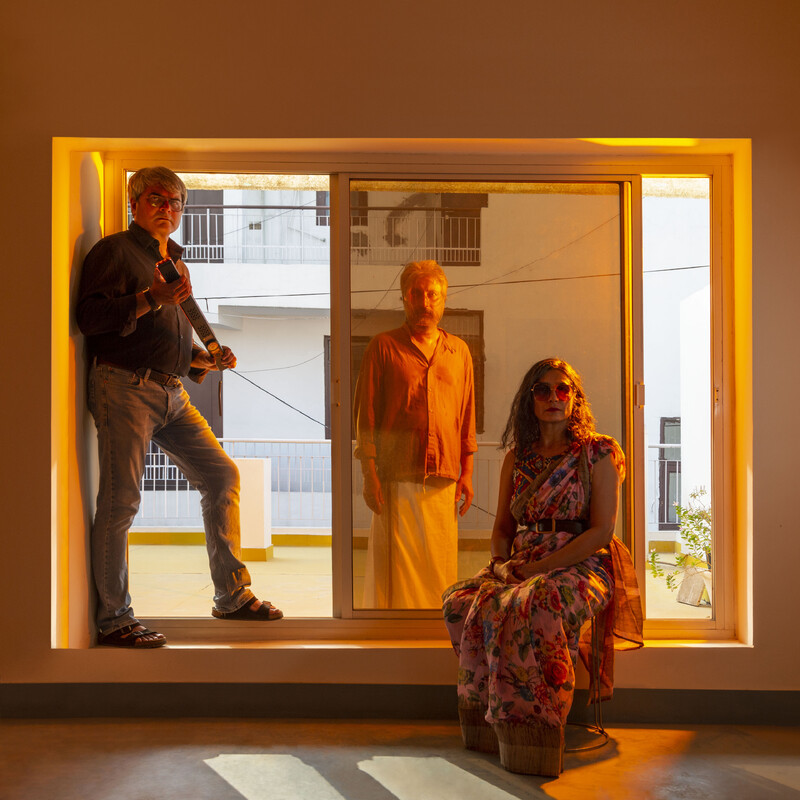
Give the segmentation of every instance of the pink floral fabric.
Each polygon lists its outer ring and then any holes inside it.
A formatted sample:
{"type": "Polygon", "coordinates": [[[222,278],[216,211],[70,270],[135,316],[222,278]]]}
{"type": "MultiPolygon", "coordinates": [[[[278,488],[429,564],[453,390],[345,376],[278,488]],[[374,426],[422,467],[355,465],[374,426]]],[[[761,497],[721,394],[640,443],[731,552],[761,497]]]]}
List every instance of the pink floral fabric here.
{"type": "MultiPolygon", "coordinates": [[[[487,567],[473,578],[453,585],[443,593],[444,616],[455,652],[459,657],[458,692],[460,705],[485,709],[488,722],[564,724],[572,703],[581,626],[608,606],[615,588],[610,551],[604,549],[576,565],[535,576],[519,585],[509,586],[497,580],[487,567]]],[[[550,460],[531,453],[516,460],[512,477],[512,512],[522,528],[513,542],[513,556],[522,563],[530,563],[559,550],[576,536],[566,532],[535,532],[528,527],[540,519],[587,519],[591,497],[591,470],[600,459],[610,456],[624,478],[624,455],[613,438],[597,435],[583,447],[575,442],[566,454],[550,460]]]]}

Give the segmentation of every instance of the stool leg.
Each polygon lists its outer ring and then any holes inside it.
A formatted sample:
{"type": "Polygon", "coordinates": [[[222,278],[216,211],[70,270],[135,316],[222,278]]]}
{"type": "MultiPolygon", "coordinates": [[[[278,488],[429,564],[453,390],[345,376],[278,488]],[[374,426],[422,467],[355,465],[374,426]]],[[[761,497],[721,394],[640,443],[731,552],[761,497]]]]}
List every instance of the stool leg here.
{"type": "Polygon", "coordinates": [[[594,705],[594,716],[595,726],[600,734],[605,734],[602,718],[602,710],[600,680],[600,666],[601,654],[600,649],[602,645],[599,629],[596,616],[591,618],[591,626],[592,658],[591,660],[592,674],[592,682],[593,686],[591,700],[594,705]]]}
{"type": "Polygon", "coordinates": [[[479,706],[469,706],[459,704],[458,711],[463,741],[466,748],[486,753],[499,753],[499,748],[498,740],[492,727],[485,719],[486,709],[479,706]]]}
{"type": "Polygon", "coordinates": [[[498,739],[501,765],[507,770],[511,772],[552,777],[558,777],[563,769],[563,758],[565,742],[563,726],[554,727],[539,723],[524,723],[518,724],[497,722],[493,726],[498,739]]]}

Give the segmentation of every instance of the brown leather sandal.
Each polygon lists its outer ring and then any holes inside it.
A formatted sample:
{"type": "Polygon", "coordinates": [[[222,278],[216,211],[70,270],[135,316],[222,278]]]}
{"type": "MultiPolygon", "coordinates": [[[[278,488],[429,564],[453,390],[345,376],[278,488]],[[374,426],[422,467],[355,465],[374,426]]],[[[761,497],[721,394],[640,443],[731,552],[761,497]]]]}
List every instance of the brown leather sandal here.
{"type": "Polygon", "coordinates": [[[148,629],[138,622],[104,634],[98,634],[98,645],[139,649],[148,649],[160,647],[167,643],[166,637],[162,634],[148,629]],[[153,639],[147,639],[148,635],[158,637],[153,639]]]}
{"type": "Polygon", "coordinates": [[[222,612],[215,608],[212,609],[212,615],[218,619],[248,621],[274,621],[283,618],[283,612],[274,606],[268,601],[260,601],[260,605],[255,610],[251,608],[253,600],[235,611],[231,612],[222,612]]]}

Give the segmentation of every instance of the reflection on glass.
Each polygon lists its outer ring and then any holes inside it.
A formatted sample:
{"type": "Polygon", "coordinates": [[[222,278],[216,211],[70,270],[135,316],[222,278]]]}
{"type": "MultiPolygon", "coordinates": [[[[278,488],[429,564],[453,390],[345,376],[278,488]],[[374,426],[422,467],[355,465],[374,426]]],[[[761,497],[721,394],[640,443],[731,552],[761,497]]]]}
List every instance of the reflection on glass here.
{"type": "MultiPolygon", "coordinates": [[[[621,440],[620,188],[615,184],[488,183],[359,181],[351,183],[351,345],[353,388],[360,373],[372,375],[370,382],[383,406],[402,410],[417,421],[399,432],[396,425],[381,429],[379,438],[390,443],[412,431],[419,446],[412,454],[414,476],[424,475],[435,428],[425,422],[467,378],[455,369],[429,379],[437,358],[427,359],[423,348],[410,351],[424,367],[425,392],[413,392],[414,381],[397,381],[384,359],[376,369],[373,350],[385,349],[385,332],[402,330],[408,313],[399,282],[406,263],[433,259],[443,268],[449,284],[438,328],[463,342],[470,359],[474,385],[475,449],[472,478],[475,499],[463,517],[457,515],[454,493],[457,474],[438,475],[450,483],[444,514],[457,522],[456,542],[447,549],[457,562],[446,571],[447,555],[422,534],[411,544],[398,533],[379,573],[375,571],[376,532],[374,514],[364,496],[363,445],[354,423],[353,498],[353,608],[439,608],[443,577],[432,579],[432,573],[470,577],[488,562],[489,544],[503,453],[497,448],[513,396],[526,370],[540,358],[555,356],[571,362],[583,374],[599,429],[621,440]],[[427,587],[425,595],[391,597],[396,576],[391,571],[398,548],[403,548],[405,574],[411,585],[427,587]]],[[[354,407],[359,414],[364,388],[360,386],[354,407]]],[[[464,420],[451,412],[453,432],[464,420]]],[[[436,484],[429,479],[423,482],[426,492],[436,484]]]]}
{"type": "Polygon", "coordinates": [[[647,534],[648,563],[646,617],[653,619],[710,619],[712,615],[711,491],[710,306],[710,182],[708,178],[656,178],[643,180],[643,263],[644,379],[648,394],[645,410],[647,534]]]}

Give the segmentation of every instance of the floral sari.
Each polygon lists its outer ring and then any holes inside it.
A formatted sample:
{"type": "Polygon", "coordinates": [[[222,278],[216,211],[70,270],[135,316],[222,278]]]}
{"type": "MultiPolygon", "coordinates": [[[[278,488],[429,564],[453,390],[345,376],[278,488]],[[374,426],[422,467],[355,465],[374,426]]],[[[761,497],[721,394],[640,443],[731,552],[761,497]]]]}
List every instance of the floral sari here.
{"type": "MultiPolygon", "coordinates": [[[[622,570],[617,564],[623,546],[617,539],[611,548],[604,548],[578,564],[535,576],[515,586],[498,581],[487,567],[471,579],[452,585],[443,595],[444,616],[460,665],[458,680],[459,706],[482,710],[488,723],[532,723],[562,727],[571,708],[581,630],[585,623],[614,605],[616,571],[635,581],[629,555],[622,570]]],[[[623,453],[613,438],[597,435],[584,445],[573,443],[567,453],[550,459],[531,453],[517,458],[513,468],[511,510],[520,527],[512,545],[512,558],[518,563],[532,563],[560,549],[578,535],[561,531],[537,533],[532,526],[539,519],[588,520],[591,497],[591,473],[596,462],[610,456],[623,479],[625,470],[623,453]]],[[[605,655],[613,657],[612,633],[616,633],[612,614],[604,614],[601,623],[605,655]]],[[[633,606],[639,607],[638,632],[622,634],[632,647],[641,645],[641,612],[636,588],[633,606]]],[[[607,658],[603,683],[609,696],[610,671],[607,658]]],[[[625,596],[627,585],[616,591],[625,596]]]]}

